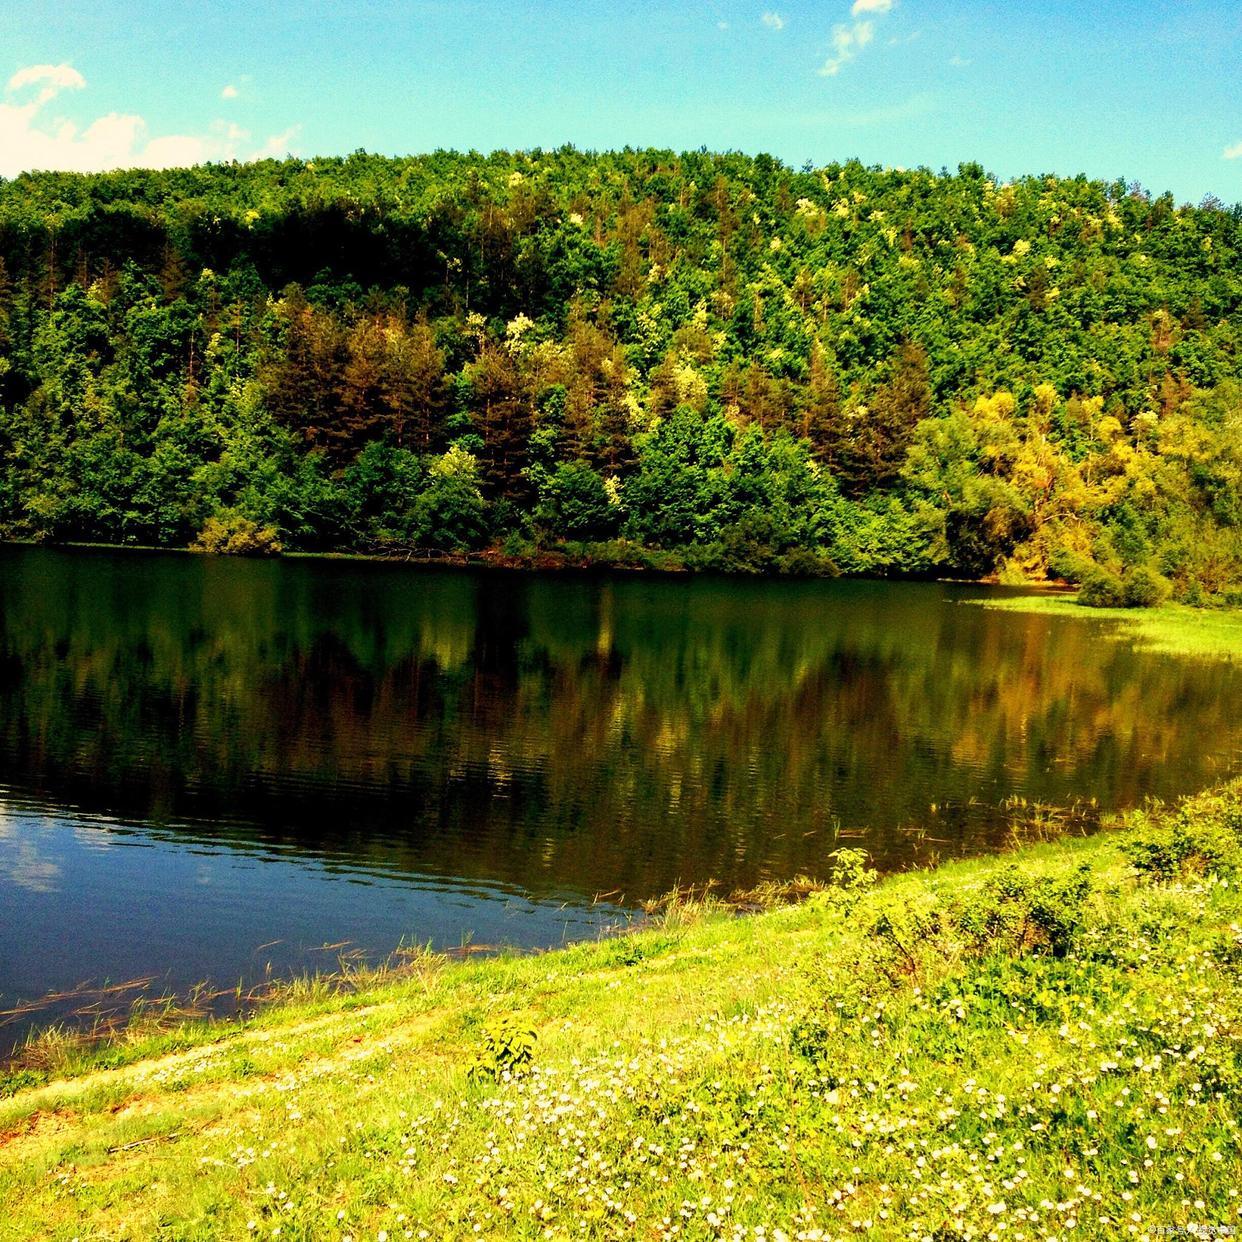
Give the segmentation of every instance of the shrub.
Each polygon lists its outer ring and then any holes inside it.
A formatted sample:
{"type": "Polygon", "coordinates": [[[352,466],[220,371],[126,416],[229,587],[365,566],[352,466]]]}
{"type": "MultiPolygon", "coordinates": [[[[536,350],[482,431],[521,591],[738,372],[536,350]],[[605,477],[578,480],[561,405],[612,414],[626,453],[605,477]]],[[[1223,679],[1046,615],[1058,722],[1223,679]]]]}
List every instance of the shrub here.
{"type": "Polygon", "coordinates": [[[771,524],[761,515],[749,512],[735,522],[723,526],[714,540],[702,543],[692,543],[685,548],[686,563],[691,569],[727,573],[761,573],[778,567],[778,549],[773,546],[771,524]]]}
{"type": "Polygon", "coordinates": [[[477,463],[472,455],[456,446],[433,462],[429,470],[430,484],[415,500],[412,516],[416,542],[423,546],[444,551],[460,551],[482,546],[488,535],[487,508],[479,486],[477,463]]]}
{"type": "Polygon", "coordinates": [[[1175,592],[1175,598],[1178,602],[1193,607],[1207,607],[1211,601],[1210,595],[1198,580],[1191,578],[1180,583],[1175,592]]]}
{"type": "Polygon", "coordinates": [[[606,538],[616,531],[622,515],[619,492],[615,481],[606,480],[586,462],[573,462],[559,466],[546,483],[536,516],[538,521],[555,535],[570,539],[591,539],[606,538]]]}
{"type": "Polygon", "coordinates": [[[1138,829],[1122,846],[1128,860],[1138,873],[1156,883],[1171,883],[1185,874],[1233,876],[1242,864],[1242,800],[1235,790],[1205,795],[1193,800],[1171,817],[1137,817],[1138,829]]]}
{"type": "Polygon", "coordinates": [[[263,526],[233,510],[226,510],[208,518],[190,548],[193,552],[245,556],[277,556],[282,550],[276,530],[269,526],[263,526]]]}
{"type": "Polygon", "coordinates": [[[411,515],[418,495],[426,483],[426,465],[417,455],[384,442],[370,442],[343,475],[344,500],[355,535],[381,542],[408,541],[412,538],[411,515]]]}
{"type": "Polygon", "coordinates": [[[808,548],[791,548],[775,560],[776,571],[784,576],[803,577],[839,577],[839,571],[833,560],[808,548]]]}
{"type": "Polygon", "coordinates": [[[1126,607],[1155,607],[1165,602],[1171,593],[1171,586],[1162,576],[1148,566],[1140,565],[1129,571],[1122,580],[1122,590],[1123,602],[1126,607]]]}
{"type": "Polygon", "coordinates": [[[680,572],[687,568],[682,557],[677,551],[649,548],[628,539],[619,538],[601,542],[591,542],[574,545],[567,543],[565,550],[567,554],[578,554],[598,564],[618,567],[654,570],[660,572],[680,572]]]}
{"type": "Polygon", "coordinates": [[[728,574],[756,573],[760,570],[757,561],[761,555],[757,546],[744,546],[735,541],[730,545],[721,539],[710,542],[688,545],[682,550],[687,567],[695,571],[728,574]]]}
{"type": "Polygon", "coordinates": [[[501,551],[507,557],[523,560],[530,560],[537,553],[537,545],[521,531],[516,530],[508,532],[501,544],[501,551]]]}
{"type": "MultiPolygon", "coordinates": [[[[1057,544],[1049,551],[1047,565],[1048,575],[1053,578],[1059,578],[1069,582],[1081,582],[1095,567],[1094,562],[1078,550],[1057,544]]],[[[1025,573],[1022,580],[1026,580],[1025,573]]]]}
{"type": "Polygon", "coordinates": [[[1117,574],[1098,566],[1092,566],[1083,573],[1077,601],[1082,607],[1111,608],[1124,606],[1124,587],[1121,579],[1117,574]]]}
{"type": "Polygon", "coordinates": [[[1093,887],[1089,868],[1084,864],[1068,878],[1061,881],[1048,876],[1035,878],[1013,866],[1006,868],[969,899],[958,902],[954,922],[977,952],[998,950],[1017,955],[1028,952],[1045,953],[1060,959],[1068,954],[1082,926],[1085,900],[1093,887]]]}

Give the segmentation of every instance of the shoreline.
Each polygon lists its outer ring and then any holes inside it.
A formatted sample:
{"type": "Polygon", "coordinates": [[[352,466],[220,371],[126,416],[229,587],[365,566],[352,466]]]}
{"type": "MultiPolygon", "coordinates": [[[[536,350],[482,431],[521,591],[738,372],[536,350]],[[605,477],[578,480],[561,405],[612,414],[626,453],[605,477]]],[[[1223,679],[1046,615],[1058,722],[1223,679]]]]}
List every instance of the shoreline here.
{"type": "Polygon", "coordinates": [[[799,573],[767,569],[729,571],[713,568],[698,568],[685,564],[678,554],[633,544],[636,559],[595,557],[545,549],[530,555],[507,554],[499,547],[471,553],[441,553],[432,551],[379,553],[344,550],[286,551],[270,556],[248,556],[198,552],[188,547],[75,541],[57,542],[0,538],[0,548],[28,548],[63,551],[137,553],[195,557],[214,560],[250,562],[315,561],[405,566],[412,568],[444,568],[542,574],[553,576],[630,575],[672,579],[719,578],[748,581],[828,581],[941,583],[947,585],[1003,588],[1015,592],[1062,595],[1077,593],[1074,585],[1058,580],[1035,580],[1019,583],[1004,583],[995,574],[977,578],[958,578],[918,573],[882,575],[841,572],[799,573]]]}
{"type": "Polygon", "coordinates": [[[972,605],[1003,611],[1053,617],[1064,617],[1096,623],[1103,634],[1111,638],[1128,640],[1152,652],[1186,657],[1233,660],[1242,658],[1242,607],[1224,604],[1203,607],[1167,602],[1151,608],[1098,608],[1079,605],[1073,595],[1031,592],[1007,597],[981,598],[968,601],[972,605]]]}
{"type": "Polygon", "coordinates": [[[873,881],[860,861],[841,858],[835,883],[788,905],[741,917],[698,898],[673,902],[645,929],[536,956],[455,963],[417,953],[399,975],[364,981],[348,996],[313,985],[246,1020],[133,1032],[84,1055],[48,1040],[24,1082],[9,1075],[0,1103],[0,1195],[13,1236],[151,1236],[170,1227],[190,1238],[432,1236],[656,1236],[689,1203],[678,1237],[796,1236],[835,1238],[878,1229],[880,1236],[988,1236],[1000,1217],[1039,1236],[1113,1237],[1124,1221],[1142,1238],[1167,1225],[1242,1223],[1235,1176],[1242,1140],[1233,1108],[1242,993],[1224,962],[1237,956],[1242,897],[1231,880],[1242,868],[1242,779],[1174,806],[1133,813],[1110,831],[873,881]]]}

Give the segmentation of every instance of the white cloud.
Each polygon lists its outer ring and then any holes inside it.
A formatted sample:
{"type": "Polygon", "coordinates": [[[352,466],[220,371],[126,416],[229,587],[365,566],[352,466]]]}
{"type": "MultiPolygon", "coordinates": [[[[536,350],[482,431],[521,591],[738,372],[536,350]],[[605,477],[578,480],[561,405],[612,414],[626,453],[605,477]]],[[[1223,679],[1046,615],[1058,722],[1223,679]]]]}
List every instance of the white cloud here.
{"type": "Polygon", "coordinates": [[[276,153],[286,155],[298,128],[273,136],[255,148],[248,132],[224,121],[213,121],[203,133],[151,135],[146,121],[137,114],[110,112],[83,125],[49,114],[47,106],[63,91],[83,89],[87,81],[68,64],[28,66],[13,74],[0,101],[0,176],[11,177],[28,170],[98,171],[132,167],[167,168],[215,160],[263,158],[276,153]],[[38,87],[32,98],[21,99],[30,87],[38,87]]]}
{"type": "Polygon", "coordinates": [[[282,133],[269,137],[265,143],[252,154],[251,159],[263,159],[267,158],[282,159],[292,152],[292,145],[301,129],[301,125],[294,125],[282,133]]]}
{"type": "MultiPolygon", "coordinates": [[[[235,125],[215,122],[207,135],[172,135],[154,138],[147,142],[143,151],[142,166],[154,168],[184,167],[217,159],[239,158],[238,153],[250,137],[249,132],[235,125]]],[[[251,153],[250,158],[262,158],[266,151],[251,153]]]]}
{"type": "Polygon", "coordinates": [[[85,79],[68,64],[54,65],[31,65],[18,70],[10,79],[5,92],[13,95],[22,92],[26,87],[41,83],[41,88],[27,106],[39,107],[48,102],[63,89],[82,89],[85,85],[85,79]]]}
{"type": "Polygon", "coordinates": [[[774,31],[782,31],[785,25],[785,20],[780,14],[774,11],[767,11],[762,16],[761,21],[764,26],[774,31]]]}
{"type": "Polygon", "coordinates": [[[1221,157],[1227,160],[1232,160],[1242,158],[1242,140],[1225,148],[1221,157]]]}
{"type": "Polygon", "coordinates": [[[968,58],[964,58],[959,54],[955,54],[948,62],[950,66],[957,68],[962,68],[967,67],[972,64],[972,60],[968,58]]]}
{"type": "Polygon", "coordinates": [[[865,12],[880,15],[890,12],[893,8],[894,0],[854,0],[851,10],[852,16],[857,17],[865,12]]]}
{"type": "Polygon", "coordinates": [[[836,76],[843,66],[855,58],[862,49],[872,42],[874,35],[874,23],[870,21],[857,21],[850,25],[839,24],[834,27],[831,42],[832,51],[818,72],[824,76],[836,76]]]}
{"type": "Polygon", "coordinates": [[[236,85],[229,83],[220,91],[220,98],[223,100],[232,100],[238,98],[239,91],[236,85]]]}

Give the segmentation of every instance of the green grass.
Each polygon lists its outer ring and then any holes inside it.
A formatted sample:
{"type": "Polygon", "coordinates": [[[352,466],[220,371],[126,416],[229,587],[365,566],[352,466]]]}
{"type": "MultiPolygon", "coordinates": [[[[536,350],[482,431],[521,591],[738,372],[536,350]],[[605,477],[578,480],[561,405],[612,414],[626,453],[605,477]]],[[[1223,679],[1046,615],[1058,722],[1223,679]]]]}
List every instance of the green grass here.
{"type": "Polygon", "coordinates": [[[1116,830],[871,883],[861,869],[841,868],[842,886],[745,918],[709,902],[672,902],[647,931],[542,955],[454,963],[426,954],[346,995],[314,983],[247,1020],[134,1032],[93,1050],[56,1037],[35,1042],[0,1092],[0,1237],[61,1239],[754,1238],[1151,1238],[1193,1223],[1242,1227],[1238,1106],[1242,1089],[1242,790],[1237,784],[1173,810],[1141,813],[1116,830]]]}
{"type": "Polygon", "coordinates": [[[1199,608],[1170,603],[1151,609],[1090,608],[1078,605],[1074,596],[1041,594],[980,599],[969,601],[989,608],[1075,618],[1079,620],[1105,622],[1101,628],[1104,633],[1164,653],[1215,659],[1234,659],[1242,657],[1242,609],[1233,607],[1199,608]]]}

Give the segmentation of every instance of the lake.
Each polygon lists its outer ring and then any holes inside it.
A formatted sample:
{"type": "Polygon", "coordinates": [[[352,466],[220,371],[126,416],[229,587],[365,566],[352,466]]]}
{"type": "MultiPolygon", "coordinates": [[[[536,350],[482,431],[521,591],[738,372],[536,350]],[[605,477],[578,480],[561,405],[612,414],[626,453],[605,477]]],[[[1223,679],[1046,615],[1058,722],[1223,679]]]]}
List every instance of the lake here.
{"type": "MultiPolygon", "coordinates": [[[[1120,808],[1194,791],[1242,769],[1242,666],[1159,655],[1105,636],[1107,622],[979,608],[985,589],[937,584],[508,574],[337,560],[241,561],[181,555],[0,547],[0,1010],[50,993],[144,980],[153,992],[211,979],[222,987],[335,964],[343,951],[383,955],[399,944],[542,947],[593,934],[676,885],[717,881],[725,890],[827,869],[838,845],[863,846],[884,870],[998,847],[1011,837],[1009,799],[1120,808]]],[[[106,1011],[136,990],[84,992],[46,1004],[38,1017],[106,1011]]],[[[1,1018],[0,1042],[13,1040],[36,1018],[26,1011],[1,1018]]]]}

